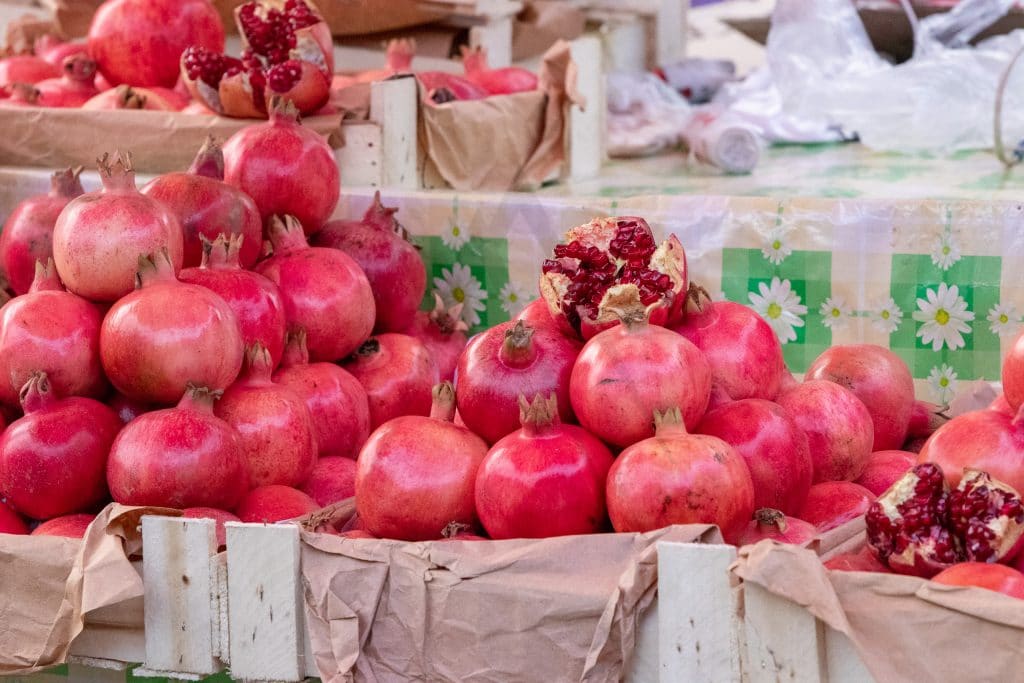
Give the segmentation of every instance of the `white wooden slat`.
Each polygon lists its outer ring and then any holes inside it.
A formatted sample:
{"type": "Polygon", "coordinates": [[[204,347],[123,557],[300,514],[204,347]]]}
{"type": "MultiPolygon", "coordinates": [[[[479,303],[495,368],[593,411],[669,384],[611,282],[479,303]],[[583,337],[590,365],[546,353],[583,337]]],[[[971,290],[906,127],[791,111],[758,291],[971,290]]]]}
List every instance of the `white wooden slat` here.
{"type": "Polygon", "coordinates": [[[585,99],[586,109],[573,105],[570,110],[568,151],[569,175],[572,180],[582,180],[597,176],[604,160],[606,102],[601,39],[593,35],[585,35],[571,42],[571,55],[578,68],[578,89],[585,99]]]}
{"type": "Polygon", "coordinates": [[[657,65],[671,64],[684,58],[686,54],[686,15],[690,0],[660,0],[656,14],[654,31],[657,65]]]}
{"type": "Polygon", "coordinates": [[[513,22],[511,16],[498,19],[494,19],[483,24],[471,27],[469,31],[469,42],[472,47],[481,47],[485,49],[489,66],[496,68],[509,66],[512,62],[512,50],[513,22]]]}
{"type": "Polygon", "coordinates": [[[628,662],[624,676],[625,683],[657,683],[659,679],[659,649],[658,634],[659,616],[658,601],[656,600],[642,617],[637,632],[637,641],[632,660],[628,662]]]}
{"type": "Polygon", "coordinates": [[[229,653],[228,589],[227,584],[227,557],[226,552],[222,552],[210,558],[210,565],[211,581],[215,586],[215,590],[211,598],[211,609],[215,616],[213,640],[214,654],[224,665],[230,664],[229,653]]]}
{"type": "Polygon", "coordinates": [[[824,671],[824,643],[823,626],[812,614],[802,607],[776,595],[753,583],[743,585],[747,651],[746,672],[751,683],[772,683],[782,680],[806,683],[823,683],[829,679],[824,671]]]}
{"type": "Polygon", "coordinates": [[[646,70],[646,34],[644,22],[640,18],[630,15],[620,15],[609,18],[601,27],[601,32],[607,72],[641,72],[646,70]]]}
{"type": "Polygon", "coordinates": [[[99,624],[86,624],[85,628],[73,641],[69,651],[70,655],[128,662],[139,662],[144,661],[146,653],[145,633],[142,627],[132,628],[99,624]]]}
{"type": "Polygon", "coordinates": [[[418,189],[421,184],[417,170],[416,156],[417,146],[417,95],[416,80],[410,77],[378,82],[371,84],[371,105],[370,118],[381,128],[381,186],[409,189],[418,189]]]}
{"type": "Polygon", "coordinates": [[[380,187],[382,183],[383,161],[382,136],[381,128],[376,122],[343,123],[342,128],[344,139],[344,145],[334,151],[340,174],[340,183],[343,188],[356,187],[380,187]]]}
{"type": "Polygon", "coordinates": [[[828,683],[871,683],[875,680],[867,669],[852,643],[846,635],[825,625],[824,634],[828,683]]]}

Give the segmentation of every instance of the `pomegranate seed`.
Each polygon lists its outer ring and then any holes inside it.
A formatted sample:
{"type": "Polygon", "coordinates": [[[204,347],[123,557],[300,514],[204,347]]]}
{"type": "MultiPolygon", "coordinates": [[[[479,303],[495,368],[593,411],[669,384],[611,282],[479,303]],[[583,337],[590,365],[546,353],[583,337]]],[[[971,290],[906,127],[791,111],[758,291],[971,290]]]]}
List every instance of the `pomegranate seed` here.
{"type": "Polygon", "coordinates": [[[300,80],[302,72],[301,63],[297,60],[289,60],[272,67],[267,73],[267,82],[271,89],[278,93],[284,93],[288,91],[300,80]]]}

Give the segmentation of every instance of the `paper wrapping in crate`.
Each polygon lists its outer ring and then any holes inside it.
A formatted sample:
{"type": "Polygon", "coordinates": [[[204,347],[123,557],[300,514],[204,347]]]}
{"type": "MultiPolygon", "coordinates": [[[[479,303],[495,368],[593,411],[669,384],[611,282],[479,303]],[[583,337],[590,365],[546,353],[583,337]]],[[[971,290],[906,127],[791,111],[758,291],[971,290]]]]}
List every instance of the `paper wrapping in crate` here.
{"type": "Polygon", "coordinates": [[[324,534],[302,533],[302,567],[307,623],[315,663],[325,683],[355,680],[381,683],[414,680],[473,682],[478,681],[619,681],[635,647],[640,618],[655,599],[657,587],[656,542],[722,542],[717,529],[703,525],[671,527],[646,534],[602,534],[537,540],[405,542],[343,538],[324,534]]]}

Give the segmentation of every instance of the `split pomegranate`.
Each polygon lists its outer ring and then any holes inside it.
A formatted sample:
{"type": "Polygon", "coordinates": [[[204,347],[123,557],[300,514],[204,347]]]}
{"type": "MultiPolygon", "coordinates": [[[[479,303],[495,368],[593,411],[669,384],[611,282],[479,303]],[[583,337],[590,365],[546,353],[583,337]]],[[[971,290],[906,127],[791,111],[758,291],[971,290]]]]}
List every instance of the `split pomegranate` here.
{"type": "Polygon", "coordinates": [[[432,311],[418,311],[412,318],[412,323],[402,332],[421,341],[427,348],[437,365],[441,381],[453,381],[458,361],[467,343],[466,332],[469,326],[460,318],[464,303],[458,303],[450,308],[446,307],[440,295],[434,291],[435,307],[432,311]]]}
{"type": "Polygon", "coordinates": [[[804,545],[812,541],[818,534],[817,527],[803,520],[787,516],[780,511],[768,508],[760,508],[755,511],[754,518],[747,526],[737,539],[736,545],[740,546],[752,544],[768,539],[787,544],[804,545]]]}
{"type": "Polygon", "coordinates": [[[7,504],[0,500],[0,534],[13,534],[24,535],[29,533],[28,529],[21,517],[7,504]]]}
{"type": "Polygon", "coordinates": [[[120,85],[115,88],[98,93],[83,104],[81,108],[85,110],[123,110],[180,111],[184,105],[178,106],[178,101],[169,99],[162,94],[154,90],[143,88],[135,88],[125,85],[120,85]]]}
{"type": "Polygon", "coordinates": [[[30,533],[34,536],[54,536],[80,539],[84,537],[89,526],[95,518],[95,514],[80,513],[61,516],[43,522],[30,533]]]}
{"type": "Polygon", "coordinates": [[[953,586],[971,586],[1002,593],[1014,598],[1024,599],[1024,574],[1017,570],[1003,565],[980,562],[962,562],[943,570],[930,579],[935,583],[953,586]]]}
{"type": "Polygon", "coordinates": [[[297,111],[290,103],[279,101],[271,105],[268,122],[245,127],[233,135],[224,145],[225,180],[253,198],[265,221],[274,215],[292,214],[299,221],[308,235],[317,232],[329,218],[337,203],[340,192],[339,171],[332,150],[323,137],[299,123],[297,111]]]}
{"type": "Polygon", "coordinates": [[[66,108],[80,107],[98,94],[95,84],[96,63],[83,53],[66,58],[62,64],[60,76],[36,82],[34,86],[38,94],[38,106],[66,108]]]}
{"type": "Polygon", "coordinates": [[[317,460],[309,476],[300,488],[305,493],[315,500],[318,505],[322,507],[353,497],[355,493],[356,462],[353,458],[336,456],[327,456],[317,460]]]}
{"type": "Polygon", "coordinates": [[[490,95],[509,94],[536,90],[538,86],[538,80],[537,75],[528,70],[517,67],[492,68],[488,66],[486,51],[480,47],[470,48],[462,45],[461,51],[464,71],[466,78],[483,89],[490,95]]]}
{"type": "Polygon", "coordinates": [[[127,424],[139,416],[154,409],[154,407],[149,404],[133,400],[116,391],[106,402],[108,406],[116,412],[123,423],[127,424]]]}
{"type": "Polygon", "coordinates": [[[946,412],[947,406],[940,406],[926,401],[914,400],[907,432],[907,441],[919,439],[926,439],[951,418],[946,412]]]}
{"type": "Polygon", "coordinates": [[[348,372],[331,363],[310,363],[305,343],[305,332],[300,329],[290,333],[281,366],[273,375],[273,381],[292,390],[304,400],[310,413],[320,456],[337,456],[354,459],[370,434],[370,411],[366,391],[357,379],[348,372]]]}
{"type": "Polygon", "coordinates": [[[61,77],[60,61],[55,65],[37,56],[29,55],[13,55],[0,60],[0,88],[4,88],[15,83],[32,84],[48,79],[61,77]]]}
{"type": "Polygon", "coordinates": [[[54,226],[63,208],[73,199],[85,193],[79,178],[82,168],[69,168],[53,173],[51,177],[51,188],[48,194],[28,198],[17,205],[7,219],[0,234],[0,274],[6,278],[8,284],[15,294],[26,294],[35,276],[36,262],[46,263],[53,254],[53,236],[54,226]]]}
{"type": "Polygon", "coordinates": [[[415,338],[400,334],[386,333],[369,338],[345,363],[344,368],[356,378],[365,390],[368,400],[371,429],[375,429],[390,420],[405,415],[426,416],[431,413],[432,388],[439,380],[438,370],[427,348],[415,338]]]}
{"type": "Polygon", "coordinates": [[[139,259],[138,289],[117,301],[109,310],[102,324],[100,335],[100,354],[104,370],[113,385],[122,393],[135,400],[152,403],[173,404],[179,400],[187,384],[202,382],[209,390],[222,390],[234,381],[242,365],[243,345],[238,319],[222,298],[204,287],[178,281],[165,251],[156,255],[139,259]]]}
{"type": "Polygon", "coordinates": [[[311,359],[318,361],[336,361],[356,351],[371,335],[375,317],[375,306],[370,285],[364,273],[352,258],[340,250],[308,246],[301,227],[290,215],[282,220],[275,216],[270,222],[269,237],[274,249],[273,255],[258,264],[255,270],[273,281],[280,289],[284,303],[287,324],[302,326],[307,335],[307,346],[311,359]]]}
{"type": "Polygon", "coordinates": [[[105,474],[108,455],[122,424],[114,412],[98,401],[77,397],[61,398],[53,391],[45,372],[36,372],[26,383],[21,392],[21,402],[24,416],[10,424],[0,437],[0,493],[12,507],[29,517],[43,519],[85,510],[103,501],[107,493],[105,474]]]}
{"type": "Polygon", "coordinates": [[[866,513],[875,496],[867,489],[857,484],[847,481],[827,481],[813,484],[810,488],[803,506],[797,515],[799,518],[812,524],[821,532],[830,530],[866,513]]]}
{"type": "Polygon", "coordinates": [[[814,470],[813,483],[839,480],[852,481],[861,475],[872,451],[874,433],[871,415],[866,406],[850,391],[835,383],[823,380],[811,380],[781,394],[777,401],[791,416],[807,436],[814,470]]]}
{"type": "Polygon", "coordinates": [[[53,236],[53,254],[58,273],[68,290],[92,301],[113,302],[134,290],[139,255],[167,251],[175,273],[181,268],[183,249],[182,227],[177,218],[160,202],[140,194],[136,188],[130,155],[121,153],[115,161],[105,154],[98,162],[103,188],[100,192],[87,193],[69,202],[56,221],[53,236]]]}
{"type": "Polygon", "coordinates": [[[865,468],[855,482],[863,486],[876,496],[880,496],[907,472],[917,462],[917,455],[908,451],[896,450],[875,451],[869,456],[865,468]]]}
{"type": "Polygon", "coordinates": [[[320,508],[315,501],[303,492],[285,485],[265,485],[253,489],[243,498],[236,511],[241,521],[251,523],[272,523],[297,518],[316,511],[320,508]]]}
{"type": "Polygon", "coordinates": [[[1001,374],[1004,396],[1011,411],[1017,413],[1024,402],[1024,329],[1015,339],[1004,357],[1001,374]]]}
{"type": "Polygon", "coordinates": [[[230,512],[215,508],[207,507],[191,507],[182,510],[182,516],[186,518],[207,519],[211,519],[215,521],[216,536],[218,547],[222,547],[226,545],[226,538],[225,521],[240,522],[240,518],[230,512]]]}
{"type": "Polygon", "coordinates": [[[870,546],[866,546],[857,552],[837,555],[823,563],[826,568],[836,571],[861,571],[885,573],[890,573],[889,568],[880,561],[870,546]]]}
{"type": "Polygon", "coordinates": [[[209,0],[106,0],[94,15],[88,34],[88,51],[97,62],[102,75],[113,85],[124,83],[136,86],[154,86],[173,87],[178,79],[180,58],[183,51],[192,44],[219,52],[224,50],[225,32],[218,13],[209,0]]]}
{"type": "Polygon", "coordinates": [[[107,467],[107,479],[113,499],[125,505],[148,505],[178,508],[207,507],[230,510],[242,499],[248,489],[247,469],[238,433],[223,420],[214,415],[213,405],[220,392],[190,385],[176,407],[146,413],[125,426],[113,444],[107,467]]]}
{"type": "Polygon", "coordinates": [[[662,327],[648,324],[640,290],[635,284],[615,285],[603,298],[601,320],[615,314],[623,324],[599,333],[585,344],[572,369],[569,388],[572,408],[582,427],[606,441],[617,446],[626,446],[655,435],[651,416],[656,411],[679,406],[688,429],[696,428],[707,406],[711,383],[710,367],[700,351],[685,338],[662,327]]]}
{"type": "Polygon", "coordinates": [[[356,479],[356,505],[358,514],[367,531],[378,537],[412,541],[440,539],[444,529],[453,521],[475,528],[477,521],[474,499],[474,486],[478,470],[488,451],[486,443],[467,429],[454,425],[455,393],[451,384],[446,382],[433,387],[433,407],[429,417],[407,415],[388,421],[373,432],[358,456],[356,479]]]}
{"type": "Polygon", "coordinates": [[[537,394],[531,403],[523,395],[519,397],[521,428],[500,439],[489,451],[478,472],[475,485],[475,502],[480,521],[491,538],[538,538],[600,532],[606,525],[605,489],[608,472],[613,462],[613,455],[601,441],[580,427],[561,424],[556,396],[537,394]]]}
{"type": "Polygon", "coordinates": [[[612,524],[617,532],[644,532],[675,524],[716,524],[728,542],[734,542],[754,513],[754,489],[750,474],[741,457],[725,442],[715,437],[687,433],[679,408],[672,407],[664,412],[654,412],[655,435],[626,448],[618,457],[609,472],[607,486],[607,505],[612,524]]]}
{"type": "Polygon", "coordinates": [[[361,220],[340,220],[328,222],[311,240],[313,245],[341,249],[356,261],[366,275],[372,288],[376,309],[375,332],[401,332],[415,315],[425,292],[426,272],[423,260],[416,246],[408,239],[408,235],[393,216],[397,209],[382,206],[379,190],[361,220]]]}
{"type": "Polygon", "coordinates": [[[806,436],[796,424],[787,411],[777,404],[761,399],[745,399],[719,406],[705,415],[696,429],[697,433],[714,436],[730,444],[744,460],[750,472],[754,487],[755,507],[777,509],[788,515],[795,515],[800,511],[811,485],[813,467],[806,436]]]}
{"type": "Polygon", "coordinates": [[[28,293],[14,298],[0,309],[0,402],[12,407],[18,405],[21,389],[36,370],[46,372],[54,391],[61,396],[79,396],[100,397],[106,386],[100,362],[99,348],[101,313],[97,307],[84,299],[63,290],[55,272],[52,259],[48,259],[47,264],[37,263],[36,277],[28,293]]]}
{"type": "Polygon", "coordinates": [[[992,562],[1012,560],[1024,546],[1024,506],[1017,491],[1004,483],[979,470],[966,469],[959,484],[951,493],[949,498],[950,522],[953,530],[962,540],[966,559],[973,561],[992,562]]]}
{"type": "Polygon", "coordinates": [[[575,418],[570,400],[570,376],[581,349],[579,342],[563,335],[551,328],[531,328],[520,322],[509,321],[495,326],[474,337],[461,355],[457,368],[459,413],[468,428],[492,444],[519,428],[521,412],[520,396],[555,395],[560,420],[574,423],[575,418]]]}
{"type": "Polygon", "coordinates": [[[953,487],[958,485],[965,467],[983,470],[1017,490],[1024,490],[1024,410],[1014,416],[994,410],[979,410],[957,416],[938,429],[924,445],[918,456],[918,463],[933,462],[941,468],[949,485],[953,487]]]}

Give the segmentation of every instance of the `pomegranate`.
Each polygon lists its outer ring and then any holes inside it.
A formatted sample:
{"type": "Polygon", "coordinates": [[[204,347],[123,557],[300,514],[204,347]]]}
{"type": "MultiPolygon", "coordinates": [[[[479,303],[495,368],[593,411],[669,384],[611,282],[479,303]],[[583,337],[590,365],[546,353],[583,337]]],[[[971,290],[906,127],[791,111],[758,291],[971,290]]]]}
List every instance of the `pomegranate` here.
{"type": "Polygon", "coordinates": [[[458,541],[478,541],[489,540],[487,537],[476,534],[472,528],[468,525],[456,522],[452,522],[442,530],[442,537],[439,542],[458,541]]]}
{"type": "Polygon", "coordinates": [[[320,456],[339,456],[354,459],[371,432],[369,403],[365,390],[358,380],[348,372],[331,363],[309,363],[305,342],[305,332],[300,329],[290,334],[281,366],[273,375],[273,381],[292,390],[304,399],[311,416],[315,436],[320,456]]]}
{"type": "Polygon", "coordinates": [[[127,424],[139,416],[154,409],[151,405],[131,399],[116,391],[114,395],[107,400],[107,405],[116,412],[122,423],[127,424]]]}
{"type": "Polygon", "coordinates": [[[250,485],[255,487],[273,484],[296,486],[305,481],[311,473],[318,453],[309,410],[301,397],[290,389],[271,381],[272,361],[265,347],[257,342],[246,350],[246,360],[242,375],[225,393],[214,412],[238,431],[249,472],[250,485]]]}
{"type": "Polygon", "coordinates": [[[491,69],[487,62],[486,50],[480,47],[470,48],[463,45],[461,49],[464,72],[467,79],[483,89],[490,95],[509,94],[536,90],[538,86],[538,79],[536,75],[528,70],[517,67],[508,67],[491,69]]]}
{"type": "Polygon", "coordinates": [[[32,518],[45,519],[87,509],[103,501],[107,494],[105,471],[108,454],[122,424],[114,412],[98,401],[81,397],[59,398],[52,389],[45,372],[36,372],[26,383],[21,392],[21,402],[24,416],[10,424],[0,437],[0,492],[15,509],[32,518]]]}
{"type": "Polygon", "coordinates": [[[727,541],[734,542],[754,513],[754,489],[750,474],[741,457],[725,442],[715,437],[687,433],[679,408],[673,407],[663,412],[654,411],[655,435],[628,447],[617,458],[608,475],[607,490],[607,506],[613,527],[619,532],[645,532],[673,524],[714,523],[720,528],[727,541]]]}
{"type": "Polygon", "coordinates": [[[36,278],[27,294],[15,298],[0,309],[0,379],[0,402],[17,407],[21,389],[35,371],[46,371],[55,392],[62,396],[84,396],[97,397],[104,391],[106,384],[100,364],[99,346],[101,315],[97,307],[84,299],[63,290],[53,267],[53,260],[49,259],[46,266],[38,262],[36,278]]]}
{"type": "Polygon", "coordinates": [[[1010,407],[1004,393],[1000,393],[991,403],[988,407],[989,410],[993,410],[998,412],[1002,412],[1012,417],[1014,416],[1015,412],[1010,407]]]}
{"type": "Polygon", "coordinates": [[[59,78],[61,74],[60,63],[53,64],[37,56],[29,55],[13,55],[0,60],[0,87],[6,87],[15,83],[32,84],[48,79],[59,78]]]}
{"type": "Polygon", "coordinates": [[[80,180],[81,167],[63,169],[52,174],[50,192],[46,195],[31,197],[18,204],[7,219],[0,234],[0,271],[15,294],[26,294],[35,276],[37,260],[45,263],[53,254],[53,236],[54,226],[61,211],[73,199],[84,193],[80,180]]]}
{"type": "Polygon", "coordinates": [[[297,518],[316,511],[320,508],[315,501],[303,492],[285,485],[265,485],[253,489],[246,494],[237,508],[236,513],[242,522],[267,524],[297,518]]]}
{"type": "Polygon", "coordinates": [[[811,364],[805,375],[805,380],[828,380],[840,385],[852,392],[867,409],[871,417],[874,431],[872,451],[899,449],[906,440],[911,417],[914,410],[914,385],[910,370],[902,359],[887,348],[871,344],[836,345],[826,350],[811,364]]]}
{"type": "Polygon", "coordinates": [[[616,324],[615,318],[598,320],[601,306],[614,286],[629,283],[638,287],[640,301],[649,309],[649,323],[656,325],[672,325],[681,318],[687,287],[687,268],[685,252],[674,234],[659,246],[655,244],[653,233],[645,220],[638,217],[599,218],[568,230],[563,242],[554,248],[554,258],[543,261],[540,292],[547,302],[551,316],[565,329],[588,339],[598,332],[616,324]]]}
{"type": "Polygon", "coordinates": [[[209,0],[106,0],[94,15],[88,34],[88,51],[97,62],[102,75],[113,85],[124,83],[136,86],[154,86],[173,87],[178,79],[180,58],[183,51],[192,44],[219,52],[224,50],[225,34],[218,12],[209,0]]]}
{"type": "Polygon", "coordinates": [[[218,547],[222,547],[226,545],[226,537],[225,522],[240,522],[240,518],[230,512],[215,508],[207,507],[191,507],[182,510],[182,516],[186,518],[211,519],[215,521],[216,536],[218,547]]]}
{"type": "Polygon", "coordinates": [[[466,78],[451,73],[439,71],[417,71],[415,76],[427,91],[429,100],[437,105],[453,101],[485,99],[489,95],[485,89],[466,78]]]}
{"type": "Polygon", "coordinates": [[[562,329],[552,317],[546,301],[542,298],[538,298],[530,303],[516,316],[515,320],[523,322],[532,327],[554,327],[560,330],[562,329]]]}
{"type": "Polygon", "coordinates": [[[662,327],[648,324],[639,288],[634,284],[616,285],[608,291],[601,306],[602,320],[614,313],[623,324],[601,332],[584,344],[570,375],[570,397],[573,410],[582,426],[605,441],[618,446],[626,446],[655,435],[650,415],[656,410],[679,407],[688,430],[696,427],[707,406],[711,383],[710,368],[702,353],[683,337],[662,327]]]}
{"type": "Polygon", "coordinates": [[[796,515],[801,509],[811,484],[813,467],[806,436],[784,408],[774,403],[761,399],[745,399],[722,405],[706,414],[695,431],[701,434],[717,437],[730,444],[744,460],[750,472],[754,487],[754,507],[776,509],[788,515],[796,515]]]}
{"type": "Polygon", "coordinates": [[[153,411],[140,416],[124,427],[113,444],[107,468],[107,480],[114,500],[125,505],[147,505],[179,508],[208,507],[231,510],[242,498],[248,489],[247,469],[239,435],[229,424],[214,415],[213,404],[221,392],[190,385],[176,407],[153,411]]]}
{"type": "Polygon", "coordinates": [[[552,328],[531,328],[520,322],[509,321],[495,326],[474,337],[461,355],[457,368],[459,413],[468,428],[492,444],[519,428],[521,408],[518,396],[552,395],[556,397],[559,416],[562,421],[575,422],[570,399],[570,376],[581,349],[579,342],[564,336],[552,328]]]}
{"type": "Polygon", "coordinates": [[[299,124],[297,110],[288,102],[279,101],[270,107],[269,122],[245,127],[233,135],[224,145],[225,180],[253,198],[265,221],[273,215],[286,214],[294,216],[309,235],[318,231],[329,218],[337,203],[340,192],[339,172],[332,150],[323,137],[299,124]]]}
{"type": "MultiPolygon", "coordinates": [[[[395,74],[410,72],[415,50],[415,39],[393,39],[388,41],[385,52],[385,68],[364,71],[349,77],[351,79],[348,85],[355,83],[368,83],[383,80],[395,74]]],[[[335,78],[340,75],[335,73],[335,78]]]]}
{"type": "Polygon", "coordinates": [[[415,315],[425,292],[426,270],[418,249],[409,239],[406,232],[393,216],[397,209],[382,206],[379,190],[361,220],[340,220],[328,222],[311,240],[314,245],[340,249],[353,258],[366,274],[372,288],[376,309],[375,331],[380,332],[401,332],[415,315]]]}
{"type": "Polygon", "coordinates": [[[823,563],[826,568],[836,571],[861,571],[885,573],[889,573],[889,568],[881,562],[869,546],[866,546],[857,552],[837,555],[823,563]]]}
{"type": "Polygon", "coordinates": [[[862,474],[872,450],[873,431],[871,414],[863,403],[851,392],[838,384],[822,380],[810,380],[782,394],[776,400],[792,417],[807,436],[813,465],[813,483],[843,480],[852,481],[862,474]]]}
{"type": "Polygon", "coordinates": [[[482,524],[491,538],[535,538],[600,532],[606,525],[605,489],[608,472],[613,462],[613,455],[603,443],[580,427],[560,424],[557,398],[553,392],[546,397],[538,393],[531,404],[523,395],[519,397],[521,428],[500,439],[489,451],[478,472],[475,485],[476,508],[482,524]]]}
{"type": "Polygon", "coordinates": [[[11,507],[0,500],[0,534],[13,534],[24,535],[29,533],[27,527],[21,518],[11,507]]]}
{"type": "Polygon", "coordinates": [[[369,338],[343,366],[362,384],[368,398],[371,429],[375,429],[389,420],[405,415],[428,416],[431,411],[431,389],[439,379],[438,369],[426,347],[415,338],[400,334],[386,333],[369,338]]]}
{"type": "Polygon", "coordinates": [[[907,472],[916,463],[917,455],[907,451],[896,450],[875,451],[869,456],[865,468],[855,482],[863,486],[876,496],[880,496],[907,472]]]}
{"type": "Polygon", "coordinates": [[[875,496],[867,489],[857,484],[847,481],[828,481],[813,484],[810,488],[803,506],[797,515],[801,519],[814,525],[821,533],[842,525],[866,513],[875,496]]]}
{"type": "Polygon", "coordinates": [[[1024,506],[1017,491],[1003,482],[993,479],[988,473],[972,469],[966,469],[958,486],[949,495],[950,522],[952,529],[962,541],[966,559],[973,561],[992,562],[1013,560],[1024,546],[1024,506]]]}
{"type": "Polygon", "coordinates": [[[165,251],[157,255],[139,259],[138,289],[115,303],[107,313],[100,331],[100,353],[103,367],[112,384],[121,392],[133,399],[146,402],[168,404],[179,400],[188,383],[200,383],[212,390],[222,390],[234,381],[242,365],[243,345],[238,319],[223,299],[205,287],[178,281],[165,251]]]}
{"type": "Polygon", "coordinates": [[[371,287],[364,273],[352,258],[339,250],[319,247],[309,247],[302,230],[294,218],[287,216],[282,220],[277,217],[272,218],[269,234],[274,250],[273,255],[259,264],[255,270],[274,282],[280,289],[284,303],[287,323],[305,328],[309,355],[315,361],[335,361],[349,355],[368,339],[373,329],[375,309],[371,287]]]}
{"type": "Polygon", "coordinates": [[[56,67],[60,67],[65,58],[77,54],[88,54],[86,44],[82,42],[64,42],[54,35],[46,34],[36,39],[33,46],[33,51],[36,56],[56,67]]]}
{"type": "Polygon", "coordinates": [[[38,94],[38,106],[70,108],[80,107],[99,93],[94,84],[97,63],[83,53],[66,58],[62,64],[60,76],[36,82],[34,86],[38,94]]]}
{"type": "Polygon", "coordinates": [[[1024,402],[1024,329],[1011,344],[1010,348],[1003,358],[1002,372],[1001,376],[1003,387],[1004,397],[1011,411],[1016,414],[1024,402]]]}
{"type": "Polygon", "coordinates": [[[476,527],[477,518],[474,501],[474,486],[478,470],[487,453],[487,446],[483,440],[468,430],[452,423],[455,407],[455,393],[451,384],[446,382],[434,387],[430,417],[407,415],[388,421],[373,432],[358,456],[356,479],[356,505],[358,514],[367,531],[378,537],[414,541],[438,539],[449,522],[456,522],[476,527]]]}
{"type": "Polygon", "coordinates": [[[972,586],[1002,593],[1014,598],[1024,599],[1024,574],[1017,570],[1003,565],[980,562],[963,562],[945,569],[931,578],[934,583],[953,586],[972,586]]]}
{"type": "Polygon", "coordinates": [[[133,88],[127,85],[120,85],[115,88],[98,93],[83,104],[81,108],[85,110],[109,110],[120,109],[166,111],[179,111],[184,105],[178,107],[178,101],[168,99],[160,93],[150,89],[140,88],[133,88]]]}
{"type": "Polygon", "coordinates": [[[95,518],[95,514],[80,513],[61,516],[43,522],[30,533],[34,536],[54,536],[80,539],[84,537],[89,526],[95,518]]]}
{"type": "Polygon", "coordinates": [[[38,107],[47,106],[45,103],[40,101],[41,95],[40,91],[32,85],[19,83],[15,83],[0,89],[0,107],[5,108],[38,107]]]}
{"type": "Polygon", "coordinates": [[[113,302],[134,290],[139,255],[154,253],[166,249],[175,273],[181,268],[183,241],[181,223],[164,205],[139,193],[135,185],[130,155],[121,153],[115,161],[105,154],[98,162],[103,188],[100,192],[85,194],[72,200],[59,215],[53,232],[53,253],[58,273],[68,290],[92,301],[113,302]]]}
{"type": "Polygon", "coordinates": [[[805,545],[811,542],[818,534],[817,527],[803,520],[787,516],[780,511],[768,508],[760,508],[755,511],[754,518],[739,536],[736,544],[740,546],[754,544],[762,540],[767,539],[787,544],[800,545],[805,545]]]}
{"type": "Polygon", "coordinates": [[[450,308],[446,307],[440,295],[434,291],[435,307],[431,312],[419,311],[412,318],[412,323],[402,332],[419,340],[426,346],[438,368],[441,381],[453,381],[458,361],[467,343],[466,333],[468,326],[461,318],[463,303],[458,303],[450,308]]]}
{"type": "Polygon", "coordinates": [[[300,488],[305,493],[315,500],[318,505],[322,507],[353,497],[355,493],[356,460],[348,457],[330,456],[320,458],[315,464],[310,475],[300,488]]]}
{"type": "Polygon", "coordinates": [[[987,409],[962,414],[954,418],[938,429],[925,443],[918,456],[918,463],[932,462],[938,465],[944,473],[946,480],[951,487],[958,486],[965,467],[983,470],[1017,490],[1024,490],[1024,410],[1014,416],[1005,413],[987,409]]]}
{"type": "Polygon", "coordinates": [[[910,420],[908,424],[907,441],[919,439],[926,439],[951,418],[946,412],[948,406],[938,406],[930,402],[915,400],[913,404],[910,420]]]}

